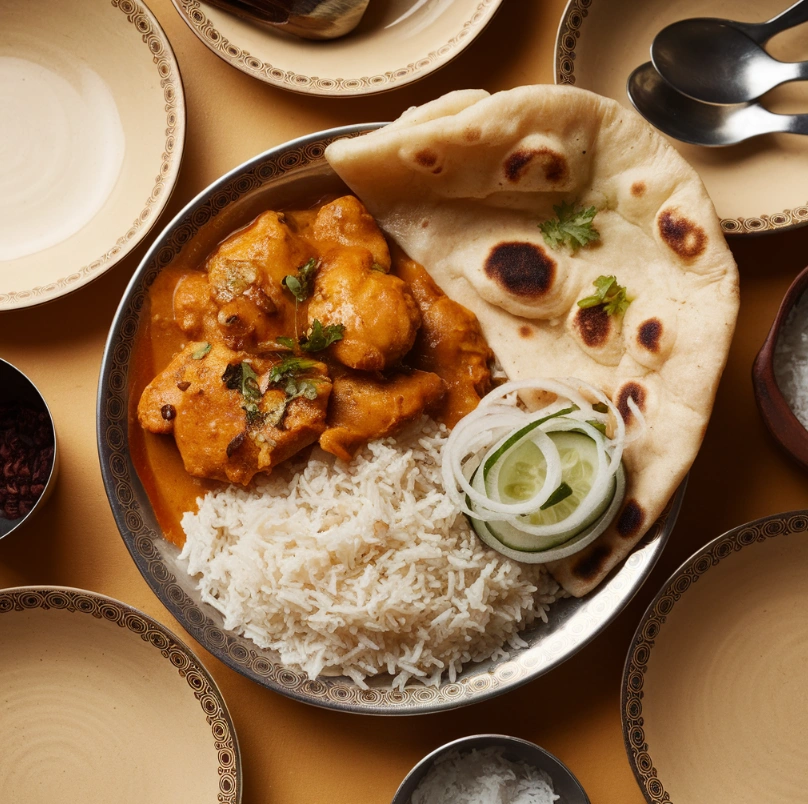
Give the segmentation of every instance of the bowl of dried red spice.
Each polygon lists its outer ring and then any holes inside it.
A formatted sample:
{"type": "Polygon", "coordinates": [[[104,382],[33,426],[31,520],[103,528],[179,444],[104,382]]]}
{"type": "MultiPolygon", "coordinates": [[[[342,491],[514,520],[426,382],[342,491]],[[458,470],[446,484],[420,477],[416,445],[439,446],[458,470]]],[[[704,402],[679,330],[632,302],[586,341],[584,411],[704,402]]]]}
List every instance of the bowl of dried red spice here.
{"type": "Polygon", "coordinates": [[[28,377],[10,363],[0,359],[0,539],[4,538],[33,516],[43,505],[53,487],[57,471],[57,454],[55,430],[51,414],[43,397],[28,377]]]}

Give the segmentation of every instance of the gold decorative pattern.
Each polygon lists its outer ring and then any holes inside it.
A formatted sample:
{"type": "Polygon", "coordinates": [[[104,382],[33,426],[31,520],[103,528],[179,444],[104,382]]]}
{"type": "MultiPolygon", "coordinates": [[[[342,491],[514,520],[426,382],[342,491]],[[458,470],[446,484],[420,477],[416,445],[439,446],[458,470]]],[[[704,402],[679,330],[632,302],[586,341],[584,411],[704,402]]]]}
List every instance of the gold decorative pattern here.
{"type": "Polygon", "coordinates": [[[541,623],[521,635],[530,645],[507,658],[485,662],[467,667],[455,682],[435,688],[412,683],[402,691],[391,689],[388,678],[375,678],[364,691],[347,678],[324,677],[311,680],[298,671],[283,666],[272,652],[260,648],[250,640],[225,629],[221,614],[203,601],[193,579],[180,569],[177,549],[163,537],[130,458],[128,445],[130,364],[140,319],[150,287],[161,270],[170,264],[197,232],[232,203],[277,181],[289,182],[295,176],[325,175],[323,154],[327,145],[339,138],[359,135],[369,129],[363,125],[314,134],[272,150],[234,169],[187,206],[155,242],[139,268],[114,320],[102,363],[98,404],[97,435],[104,484],[116,523],[136,565],[157,596],[195,639],[224,663],[262,685],[293,698],[323,707],[368,714],[414,714],[449,709],[496,696],[546,673],[581,649],[616,617],[650,573],[674,525],[685,490],[684,483],[637,549],[598,589],[584,599],[567,598],[554,603],[549,624],[541,623]]]}
{"type": "Polygon", "coordinates": [[[645,738],[643,712],[643,688],[649,659],[656,640],[674,606],[693,584],[725,558],[750,545],[783,535],[808,531],[808,510],[770,516],[736,528],[710,542],[676,571],[647,609],[635,633],[624,668],[621,699],[624,742],[629,760],[639,785],[649,804],[670,804],[671,799],[658,775],[645,738]]]}
{"type": "Polygon", "coordinates": [[[155,18],[145,5],[137,0],[110,0],[111,4],[125,14],[128,21],[135,26],[149,50],[157,70],[165,101],[166,123],[166,138],[160,167],[148,199],[128,229],[110,248],[94,261],[51,283],[16,292],[0,293],[0,309],[48,301],[70,291],[78,282],[82,284],[106,270],[132,250],[153,225],[169,198],[182,154],[185,128],[185,112],[183,91],[178,67],[168,39],[155,18]]]}
{"type": "Polygon", "coordinates": [[[431,51],[416,61],[377,75],[345,78],[341,77],[320,77],[301,74],[262,61],[226,38],[206,15],[199,0],[172,0],[178,11],[199,39],[218,56],[238,69],[261,80],[284,89],[302,93],[331,96],[373,94],[389,90],[417,80],[439,68],[458,55],[489,22],[502,0],[481,0],[458,33],[436,50],[431,51]]]}
{"type": "MultiPolygon", "coordinates": [[[[576,85],[575,69],[576,49],[581,29],[594,0],[570,0],[561,19],[556,42],[555,65],[555,84],[576,85]]],[[[722,218],[720,222],[722,230],[725,234],[736,235],[756,234],[799,227],[808,224],[808,203],[790,210],[748,218],[722,218]]]]}
{"type": "Polygon", "coordinates": [[[38,609],[47,610],[54,609],[101,619],[127,629],[160,652],[186,681],[200,705],[210,727],[218,757],[219,793],[216,800],[221,804],[237,804],[241,799],[241,780],[240,757],[233,724],[220,693],[213,680],[194,654],[165,627],[140,611],[116,600],[97,593],[75,589],[55,587],[23,587],[0,591],[0,616],[12,612],[38,609]]]}

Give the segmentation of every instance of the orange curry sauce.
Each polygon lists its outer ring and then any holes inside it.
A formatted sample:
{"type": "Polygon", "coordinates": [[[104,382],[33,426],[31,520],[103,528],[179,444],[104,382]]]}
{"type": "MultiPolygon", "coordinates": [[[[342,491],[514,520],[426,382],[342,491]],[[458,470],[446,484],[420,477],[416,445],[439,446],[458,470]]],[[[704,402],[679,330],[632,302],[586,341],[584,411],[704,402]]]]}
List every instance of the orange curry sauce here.
{"type": "MultiPolygon", "coordinates": [[[[145,389],[182,349],[195,340],[183,331],[175,318],[175,293],[178,285],[192,275],[206,277],[207,260],[198,267],[184,265],[178,260],[161,272],[149,290],[148,302],[142,317],[132,364],[129,428],[131,457],[165,536],[180,547],[185,538],[180,522],[184,513],[197,511],[197,499],[210,490],[223,486],[222,481],[188,475],[173,435],[148,432],[138,422],[138,403],[145,389]]],[[[475,406],[490,386],[489,364],[493,357],[481,333],[476,317],[463,307],[446,297],[424,269],[394,247],[390,272],[403,279],[417,305],[421,320],[414,344],[397,365],[383,372],[365,372],[370,383],[393,382],[409,370],[416,369],[439,377],[445,389],[440,401],[428,408],[429,414],[451,427],[475,406]]],[[[313,233],[318,212],[326,205],[321,203],[314,209],[284,213],[286,225],[299,237],[324,253],[323,244],[313,233]]],[[[333,354],[334,347],[313,356],[326,364],[333,378],[346,371],[333,354]]],[[[308,300],[295,306],[296,329],[302,334],[307,328],[308,300]]],[[[337,415],[334,404],[328,411],[328,426],[337,415]]],[[[295,267],[285,267],[285,273],[294,273],[295,267]]],[[[248,231],[255,221],[239,232],[248,231]]]]}

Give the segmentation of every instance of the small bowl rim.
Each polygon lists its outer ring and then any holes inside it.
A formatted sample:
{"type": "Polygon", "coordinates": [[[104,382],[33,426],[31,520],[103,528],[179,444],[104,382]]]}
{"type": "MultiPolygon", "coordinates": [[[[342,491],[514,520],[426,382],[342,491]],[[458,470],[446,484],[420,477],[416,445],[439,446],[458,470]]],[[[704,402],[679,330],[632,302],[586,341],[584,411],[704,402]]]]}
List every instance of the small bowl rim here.
{"type": "Polygon", "coordinates": [[[754,395],[761,416],[767,428],[779,445],[797,462],[804,468],[808,469],[808,430],[797,418],[790,404],[781,391],[774,372],[774,356],[782,329],[791,311],[808,290],[808,266],[795,277],[784,296],[769,331],[753,363],[752,376],[754,395]]]}
{"type": "Polygon", "coordinates": [[[558,768],[559,772],[565,773],[581,794],[583,804],[590,804],[590,799],[580,782],[568,766],[552,753],[531,741],[521,738],[499,733],[481,733],[458,738],[442,745],[430,752],[414,765],[401,782],[390,804],[409,804],[411,793],[406,799],[402,797],[409,782],[417,777],[418,782],[426,776],[425,769],[432,766],[439,757],[456,748],[468,747],[472,750],[499,745],[504,747],[510,744],[519,744],[542,755],[558,768]]]}
{"type": "Polygon", "coordinates": [[[7,368],[14,372],[26,382],[39,398],[47,414],[53,436],[54,451],[48,476],[45,487],[29,512],[22,517],[5,533],[0,533],[0,542],[18,530],[22,525],[30,520],[44,505],[52,490],[58,471],[59,457],[57,433],[53,414],[42,392],[26,373],[7,360],[0,358],[0,369],[7,368]]]}

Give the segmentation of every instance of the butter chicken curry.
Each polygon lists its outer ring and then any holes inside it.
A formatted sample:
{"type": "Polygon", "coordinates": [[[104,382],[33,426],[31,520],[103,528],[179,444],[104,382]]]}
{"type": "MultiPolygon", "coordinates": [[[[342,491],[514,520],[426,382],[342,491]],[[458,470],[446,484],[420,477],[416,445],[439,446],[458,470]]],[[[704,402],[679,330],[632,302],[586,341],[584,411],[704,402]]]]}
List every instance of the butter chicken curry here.
{"type": "Polygon", "coordinates": [[[165,447],[150,439],[173,435],[185,472],[194,478],[245,484],[313,444],[347,462],[370,440],[391,435],[426,412],[450,427],[474,408],[490,387],[492,354],[472,313],[446,296],[421,266],[389,248],[381,231],[358,199],[348,195],[309,211],[264,213],[220,244],[201,270],[167,268],[150,289],[151,316],[145,337],[154,347],[139,360],[137,419],[145,432],[133,440],[133,455],[162,525],[173,542],[183,541],[178,518],[210,484],[174,477],[165,447]]]}

